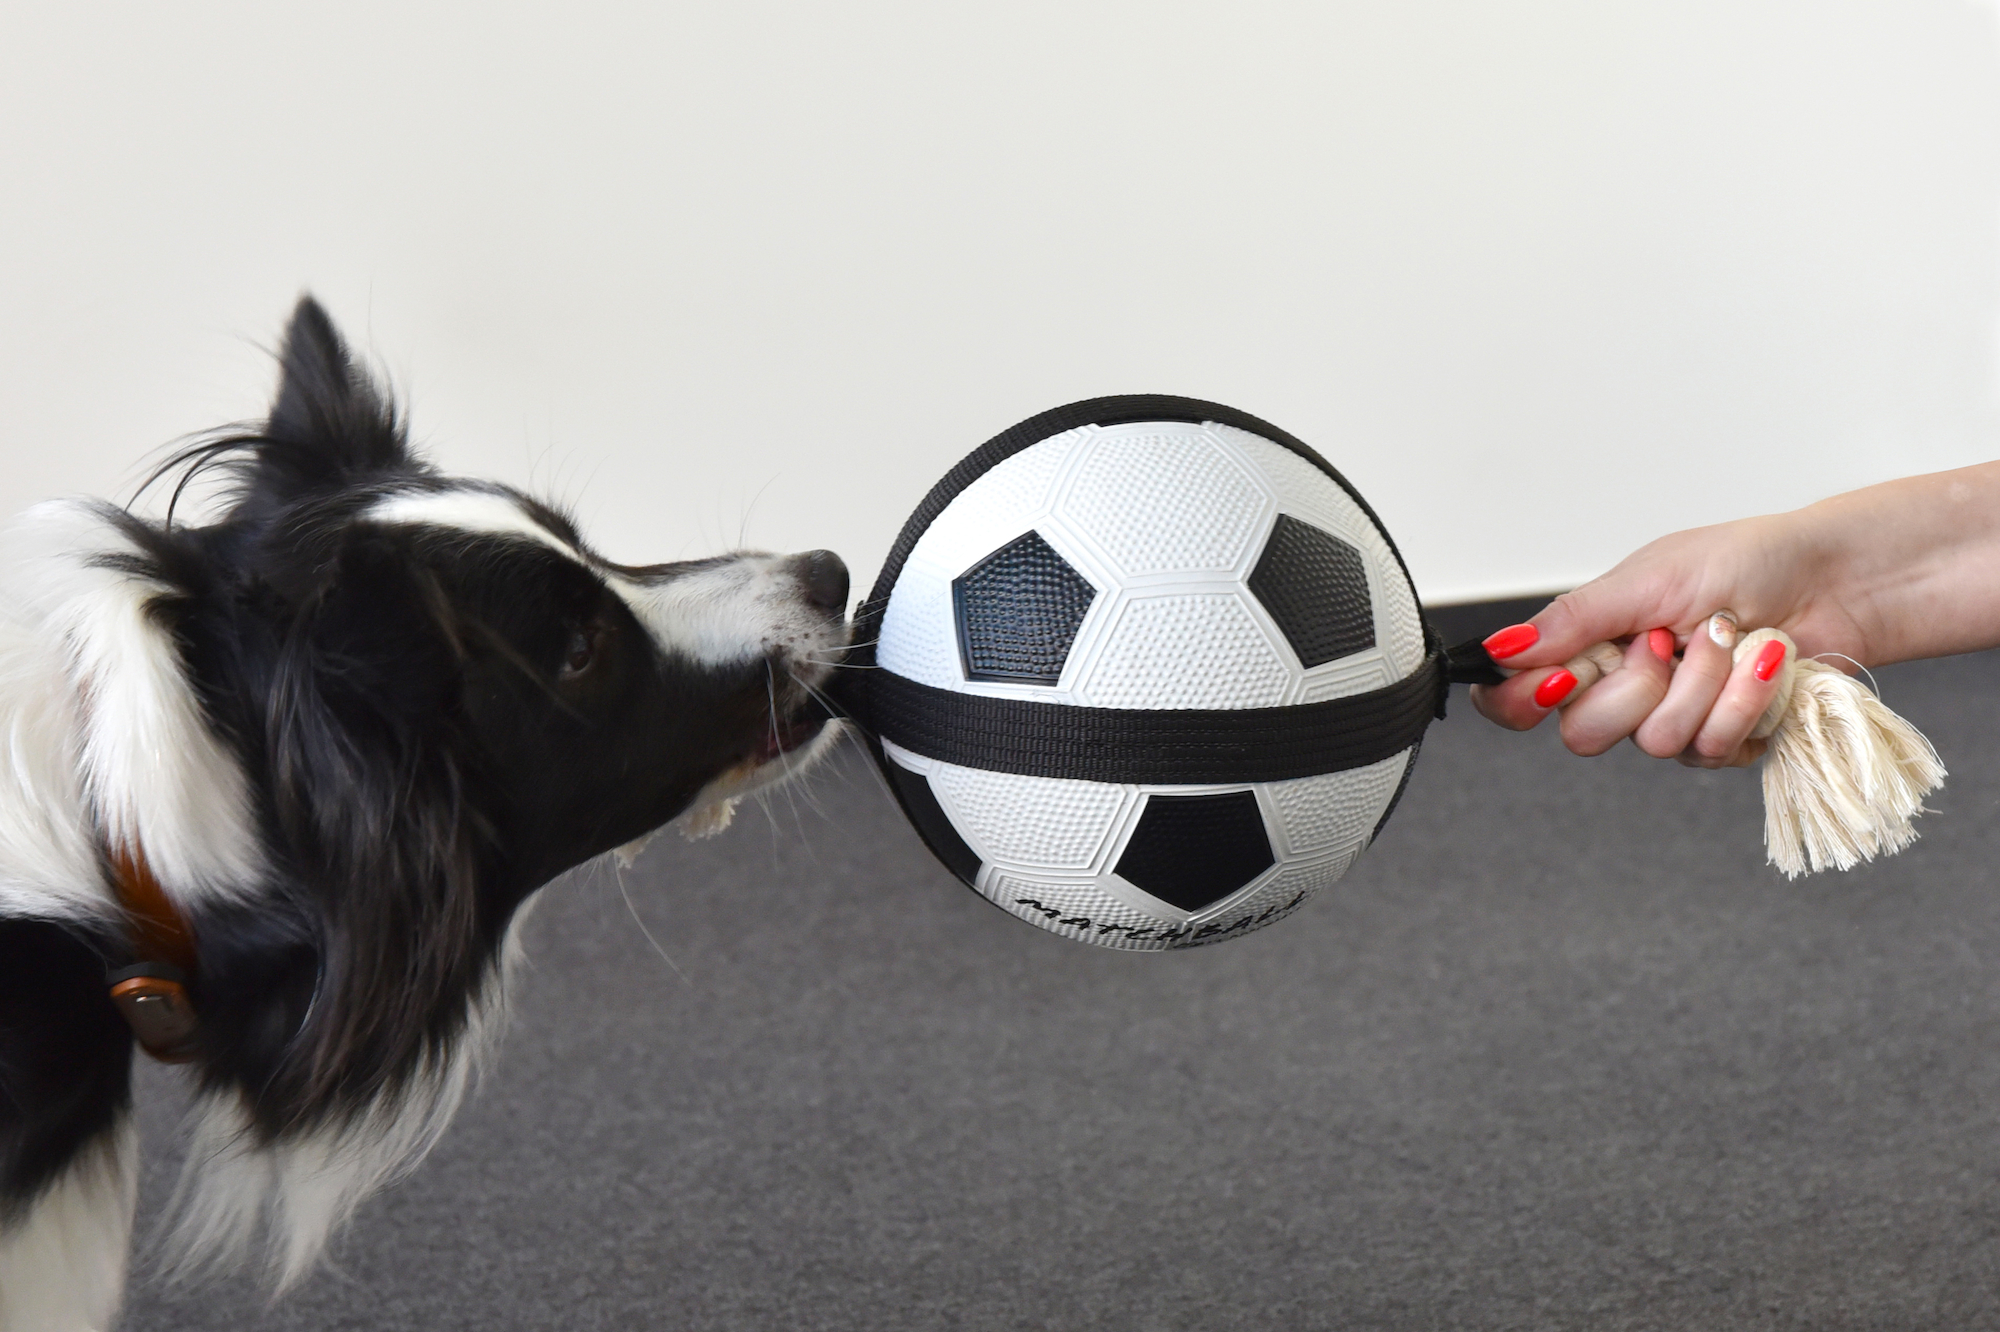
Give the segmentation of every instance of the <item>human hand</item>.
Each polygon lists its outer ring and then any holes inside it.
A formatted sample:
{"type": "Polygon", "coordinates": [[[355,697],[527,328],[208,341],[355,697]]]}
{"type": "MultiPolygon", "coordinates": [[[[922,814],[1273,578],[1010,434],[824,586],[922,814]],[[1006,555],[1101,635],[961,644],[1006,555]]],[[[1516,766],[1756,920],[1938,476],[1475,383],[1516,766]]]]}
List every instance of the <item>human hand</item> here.
{"type": "Polygon", "coordinates": [[[1749,734],[1776,693],[1786,654],[1778,644],[1731,663],[1738,628],[1782,627],[1806,654],[1841,653],[1864,660],[1868,648],[1856,620],[1841,607],[1807,511],[1675,533],[1641,549],[1603,576],[1557,599],[1527,623],[1491,636],[1488,649],[1504,668],[1519,672],[1502,685],[1473,688],[1474,705],[1484,716],[1513,729],[1530,729],[1560,706],[1564,744],[1579,755],[1599,755],[1629,735],[1647,753],[1707,768],[1754,762],[1765,746],[1749,734]],[[1573,659],[1607,641],[1622,650],[1598,664],[1611,667],[1593,687],[1591,668],[1573,659]]]}

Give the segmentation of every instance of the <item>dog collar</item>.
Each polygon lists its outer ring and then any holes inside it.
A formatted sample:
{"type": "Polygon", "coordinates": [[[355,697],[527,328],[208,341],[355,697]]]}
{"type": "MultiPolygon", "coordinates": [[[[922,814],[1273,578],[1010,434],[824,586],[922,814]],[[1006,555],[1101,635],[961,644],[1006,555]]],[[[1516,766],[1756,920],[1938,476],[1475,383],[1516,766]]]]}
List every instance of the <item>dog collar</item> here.
{"type": "Polygon", "coordinates": [[[110,997],[146,1052],[164,1063],[182,1063],[194,1058],[198,1019],[186,988],[195,975],[196,953],[192,929],[152,871],[141,848],[136,843],[112,848],[108,855],[113,890],[126,916],[133,964],[107,972],[110,997]]]}

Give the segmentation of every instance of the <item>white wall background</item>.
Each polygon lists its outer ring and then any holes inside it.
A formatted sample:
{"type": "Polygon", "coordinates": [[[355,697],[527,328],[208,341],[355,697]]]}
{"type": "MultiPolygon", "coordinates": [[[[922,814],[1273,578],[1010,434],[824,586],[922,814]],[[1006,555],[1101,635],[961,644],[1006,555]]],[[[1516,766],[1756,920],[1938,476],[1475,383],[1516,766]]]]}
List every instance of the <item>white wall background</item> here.
{"type": "Polygon", "coordinates": [[[284,4],[189,0],[171,5],[12,5],[0,14],[0,509],[56,492],[126,493],[144,455],[177,435],[256,414],[270,388],[267,349],[300,289],[318,292],[410,398],[418,434],[446,465],[530,484],[573,502],[615,557],[663,559],[736,542],[843,550],[865,581],[915,500],[956,457],[1019,417],[1079,396],[1149,389],[1218,398],[1272,419],[1320,446],[1385,514],[1429,599],[1456,600],[1570,585],[1657,533],[1995,455],[2000,261],[2000,50],[1992,11],[1969,0],[1373,0],[1016,3],[284,4]]]}

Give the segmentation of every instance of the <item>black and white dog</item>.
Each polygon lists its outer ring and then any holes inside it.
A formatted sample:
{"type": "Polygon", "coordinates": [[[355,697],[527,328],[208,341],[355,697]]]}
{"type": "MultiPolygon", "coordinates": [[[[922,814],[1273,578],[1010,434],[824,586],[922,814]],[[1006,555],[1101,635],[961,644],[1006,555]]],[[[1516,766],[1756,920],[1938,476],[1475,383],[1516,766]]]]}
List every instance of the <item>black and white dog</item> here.
{"type": "Polygon", "coordinates": [[[197,527],[147,522],[102,503],[40,505],[0,538],[0,1170],[0,1332],[66,1332],[110,1324],[122,1291],[137,1173],[128,1102],[135,1041],[189,1063],[200,1099],[171,1241],[185,1262],[267,1258],[280,1285],[308,1271],[327,1237],[371,1191],[418,1160],[445,1127],[500,1016],[513,925],[529,896],[563,870],[641,839],[676,816],[713,829],[744,794],[804,765],[831,738],[812,697],[844,646],[848,573],[833,554],[739,555],[646,567],[615,566],[594,553],[562,514],[506,487],[443,477],[410,453],[398,415],[354,361],[321,307],[303,300],[284,341],[282,383],[266,425],[185,450],[177,474],[231,468],[235,484],[219,522],[197,527]]]}

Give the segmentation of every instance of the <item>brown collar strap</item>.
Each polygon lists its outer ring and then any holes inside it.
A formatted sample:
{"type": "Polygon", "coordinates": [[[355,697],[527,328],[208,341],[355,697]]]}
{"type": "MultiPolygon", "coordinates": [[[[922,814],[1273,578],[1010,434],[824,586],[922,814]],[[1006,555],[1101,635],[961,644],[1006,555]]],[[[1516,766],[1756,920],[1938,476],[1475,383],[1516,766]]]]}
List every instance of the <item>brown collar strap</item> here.
{"type": "Polygon", "coordinates": [[[192,929],[152,871],[141,848],[134,844],[112,849],[109,854],[113,890],[126,914],[135,964],[109,972],[110,996],[145,1051],[162,1062],[179,1063],[194,1058],[198,1022],[187,988],[196,971],[196,952],[192,929]]]}

